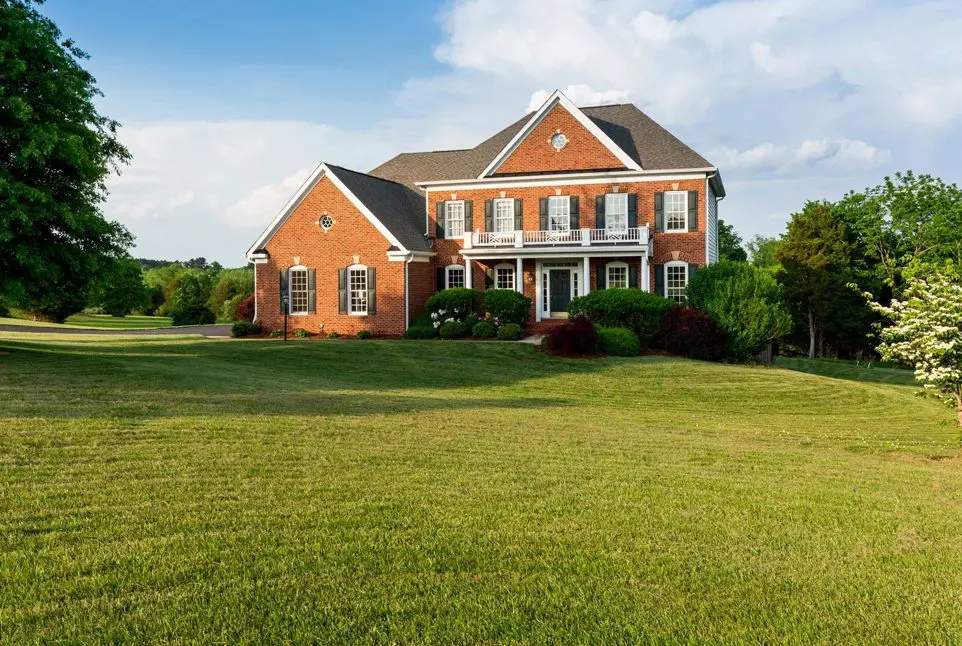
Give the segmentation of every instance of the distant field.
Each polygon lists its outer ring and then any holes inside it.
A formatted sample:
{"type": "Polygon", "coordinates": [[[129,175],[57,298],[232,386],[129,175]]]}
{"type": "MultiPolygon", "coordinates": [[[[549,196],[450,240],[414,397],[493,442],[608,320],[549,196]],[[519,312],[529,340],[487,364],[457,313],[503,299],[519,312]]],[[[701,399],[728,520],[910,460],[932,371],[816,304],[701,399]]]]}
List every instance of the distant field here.
{"type": "Polygon", "coordinates": [[[951,410],[914,396],[915,388],[759,367],[729,366],[658,357],[569,361],[545,356],[529,345],[449,342],[213,340],[0,334],[0,476],[0,640],[9,643],[616,643],[957,643],[962,631],[962,465],[951,410]]]}
{"type": "MultiPolygon", "coordinates": [[[[105,315],[74,314],[66,319],[65,325],[69,327],[80,327],[96,329],[137,329],[168,328],[172,326],[170,317],[144,316],[134,316],[116,317],[105,315]]],[[[24,325],[42,327],[58,327],[58,324],[15,318],[0,318],[0,324],[15,325],[24,325]]]]}
{"type": "Polygon", "coordinates": [[[916,382],[913,371],[906,369],[888,366],[876,362],[823,359],[812,359],[792,357],[778,357],[775,364],[779,367],[833,378],[889,384],[914,386],[916,382]]]}

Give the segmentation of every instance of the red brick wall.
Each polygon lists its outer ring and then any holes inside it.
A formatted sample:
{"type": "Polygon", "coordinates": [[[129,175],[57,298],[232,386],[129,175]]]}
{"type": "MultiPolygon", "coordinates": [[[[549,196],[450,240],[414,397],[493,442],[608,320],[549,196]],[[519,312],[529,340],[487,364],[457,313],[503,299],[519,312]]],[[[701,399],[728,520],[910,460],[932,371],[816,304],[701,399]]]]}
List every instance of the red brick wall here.
{"type": "Polygon", "coordinates": [[[496,174],[513,174],[580,170],[625,169],[624,164],[593,135],[569,112],[563,107],[559,105],[554,107],[497,170],[496,174]],[[553,147],[550,140],[559,131],[567,136],[567,144],[560,150],[553,147]]]}
{"type": "Polygon", "coordinates": [[[425,311],[425,305],[427,301],[435,291],[435,264],[428,262],[413,262],[408,265],[409,277],[409,296],[410,318],[409,325],[425,311]]]}
{"type": "MultiPolygon", "coordinates": [[[[304,199],[266,246],[271,259],[268,263],[256,265],[258,321],[268,330],[280,328],[284,325],[279,303],[279,271],[295,265],[303,265],[316,270],[316,314],[290,316],[289,330],[301,327],[318,334],[323,323],[324,332],[335,331],[341,334],[354,334],[363,329],[382,335],[401,335],[404,330],[404,262],[388,262],[386,253],[390,244],[335,186],[326,176],[304,199]],[[338,313],[338,269],[360,263],[376,269],[377,314],[365,316],[352,316],[338,313]],[[336,224],[326,233],[316,224],[324,213],[330,213],[336,224]]],[[[411,263],[410,267],[425,267],[421,271],[430,278],[431,263],[411,263]]]]}

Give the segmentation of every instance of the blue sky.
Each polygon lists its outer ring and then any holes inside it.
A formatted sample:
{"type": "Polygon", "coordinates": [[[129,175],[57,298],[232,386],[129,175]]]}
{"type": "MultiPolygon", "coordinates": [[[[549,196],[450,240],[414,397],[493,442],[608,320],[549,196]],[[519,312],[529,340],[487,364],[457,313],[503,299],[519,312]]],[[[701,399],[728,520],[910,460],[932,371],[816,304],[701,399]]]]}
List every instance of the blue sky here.
{"type": "Polygon", "coordinates": [[[136,255],[179,260],[202,255],[232,266],[243,262],[243,252],[317,162],[326,160],[365,171],[401,151],[471,146],[519,117],[547,92],[560,87],[579,105],[632,101],[721,168],[729,193],[720,213],[744,235],[780,233],[789,214],[810,199],[837,198],[847,190],[877,184],[884,175],[906,167],[959,181],[962,140],[962,4],[955,0],[716,0],[497,0],[314,2],[50,0],[40,8],[92,56],[88,64],[104,93],[102,112],[122,122],[121,137],[135,157],[121,178],[112,179],[105,214],[124,223],[137,237],[136,255]]]}

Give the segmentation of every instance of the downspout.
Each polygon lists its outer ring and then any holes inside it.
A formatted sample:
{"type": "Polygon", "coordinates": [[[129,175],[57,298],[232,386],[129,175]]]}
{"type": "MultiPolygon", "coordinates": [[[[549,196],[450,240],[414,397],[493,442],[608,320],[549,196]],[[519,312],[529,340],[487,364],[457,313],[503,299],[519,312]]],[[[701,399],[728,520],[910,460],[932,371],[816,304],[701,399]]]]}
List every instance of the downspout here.
{"type": "Polygon", "coordinates": [[[425,187],[425,234],[424,232],[425,237],[430,236],[429,217],[430,212],[429,205],[429,189],[425,187]]]}
{"type": "Polygon", "coordinates": [[[255,262],[254,267],[254,307],[253,322],[257,324],[258,318],[258,302],[259,300],[257,292],[257,265],[255,262]]]}

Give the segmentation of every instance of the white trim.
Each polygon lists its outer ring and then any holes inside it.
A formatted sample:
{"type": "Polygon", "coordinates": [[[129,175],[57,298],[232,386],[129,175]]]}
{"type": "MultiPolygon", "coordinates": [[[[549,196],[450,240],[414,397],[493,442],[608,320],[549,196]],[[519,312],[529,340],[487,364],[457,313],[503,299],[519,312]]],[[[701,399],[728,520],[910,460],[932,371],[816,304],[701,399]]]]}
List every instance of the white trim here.
{"type": "MultiPolygon", "coordinates": [[[[508,251],[512,257],[533,258],[540,258],[548,261],[584,258],[585,251],[576,247],[562,247],[554,248],[548,247],[532,248],[516,247],[508,249],[501,247],[475,247],[460,249],[462,257],[473,260],[496,259],[503,258],[508,251]]],[[[619,257],[644,255],[646,251],[646,245],[635,244],[630,246],[620,245],[621,246],[590,247],[590,257],[619,257]]]]}
{"type": "Polygon", "coordinates": [[[666,298],[670,298],[668,295],[669,284],[668,269],[670,267],[683,267],[685,272],[685,281],[686,289],[689,279],[689,263],[685,261],[671,261],[664,263],[664,270],[665,274],[664,279],[664,293],[661,295],[666,298]]]}
{"type": "Polygon", "coordinates": [[[465,275],[465,287],[470,289],[473,288],[473,269],[471,265],[471,261],[468,257],[461,255],[464,259],[465,275]]]}
{"type": "Polygon", "coordinates": [[[259,298],[257,288],[257,268],[255,265],[254,270],[254,312],[252,322],[257,324],[258,318],[258,304],[259,298]]]}
{"type": "Polygon", "coordinates": [[[498,169],[556,106],[561,106],[567,111],[621,162],[627,168],[640,171],[642,167],[636,162],[622,149],[618,146],[589,118],[563,94],[560,90],[556,90],[545,102],[527,123],[497,155],[478,177],[480,179],[487,177],[498,169]]]}
{"type": "Polygon", "coordinates": [[[497,198],[493,200],[492,211],[494,232],[499,233],[506,233],[515,231],[515,219],[516,215],[515,210],[515,198],[497,198]],[[510,229],[502,230],[498,230],[498,207],[502,204],[508,204],[510,208],[510,229]]]}
{"type": "Polygon", "coordinates": [[[464,274],[464,285],[461,286],[467,286],[467,278],[466,267],[461,264],[451,264],[444,267],[444,288],[449,289],[451,288],[449,275],[449,271],[453,269],[460,269],[464,274]]]}
{"type": "Polygon", "coordinates": [[[410,260],[412,262],[429,262],[436,254],[435,252],[415,251],[409,251],[391,250],[387,252],[388,262],[406,262],[410,260]]]}
{"type": "Polygon", "coordinates": [[[430,218],[429,197],[430,189],[424,186],[425,198],[425,232],[424,234],[426,238],[430,236],[430,225],[429,227],[430,218]]]}
{"type": "Polygon", "coordinates": [[[510,177],[497,177],[481,179],[449,180],[434,182],[418,182],[418,186],[424,188],[429,187],[437,191],[454,191],[484,189],[500,189],[542,187],[561,187],[577,185],[638,183],[660,181],[671,181],[700,180],[716,169],[710,168],[648,171],[624,171],[597,173],[580,173],[533,175],[510,177]]]}
{"type": "Polygon", "coordinates": [[[626,288],[630,286],[630,269],[628,263],[621,261],[613,261],[605,264],[605,287],[607,288],[611,287],[611,276],[610,272],[612,268],[623,268],[625,271],[625,286],[626,288]]]}
{"type": "MultiPolygon", "coordinates": [[[[517,260],[516,263],[504,262],[496,264],[492,267],[494,274],[494,289],[512,289],[517,292],[518,277],[517,266],[517,260]],[[498,269],[509,269],[512,273],[512,282],[513,286],[509,288],[500,287],[498,283],[498,269]]],[[[520,258],[517,259],[519,262],[520,258]]]]}
{"type": "Polygon", "coordinates": [[[462,239],[465,234],[470,232],[466,227],[466,211],[465,200],[461,199],[462,200],[446,200],[442,203],[442,207],[444,222],[444,239],[453,239],[458,240],[462,239]],[[455,236],[449,235],[448,216],[448,205],[452,204],[461,204],[461,209],[462,231],[460,235],[455,236]]]}
{"type": "Polygon", "coordinates": [[[664,228],[663,233],[689,233],[689,207],[690,193],[686,190],[673,190],[664,192],[664,228]],[[683,210],[685,221],[685,227],[677,229],[668,229],[668,196],[675,194],[684,194],[684,206],[683,210]]]}
{"type": "MultiPolygon", "coordinates": [[[[550,262],[546,265],[543,263],[538,263],[541,273],[547,275],[548,281],[542,288],[542,296],[537,305],[538,309],[543,308],[545,297],[547,298],[548,306],[541,314],[540,321],[545,318],[552,319],[566,318],[564,317],[552,317],[550,281],[550,271],[567,271],[569,275],[570,300],[579,296],[581,292],[578,288],[578,284],[581,280],[579,274],[584,275],[584,272],[580,262],[573,263],[568,263],[567,266],[553,266],[550,262]]],[[[544,279],[542,275],[542,283],[544,279]]]]}
{"type": "Polygon", "coordinates": [[[516,292],[523,294],[524,290],[523,285],[523,260],[519,256],[516,260],[515,277],[516,281],[516,292]]]}
{"type": "Polygon", "coordinates": [[[641,256],[641,269],[642,273],[640,286],[643,291],[648,292],[652,291],[650,283],[650,269],[648,255],[646,254],[641,256]]]}
{"type": "Polygon", "coordinates": [[[368,310],[369,304],[367,301],[367,293],[370,289],[368,282],[367,266],[362,264],[354,264],[346,267],[347,311],[347,315],[352,316],[369,316],[368,310]],[[365,310],[356,312],[352,311],[352,296],[351,271],[363,270],[365,285],[365,310]]]}
{"type": "Polygon", "coordinates": [[[406,251],[406,249],[372,212],[350,191],[325,163],[320,163],[312,172],[257,240],[248,250],[245,255],[249,260],[253,260],[252,254],[256,250],[263,247],[274,235],[302,201],[325,176],[329,176],[332,182],[386,239],[394,246],[406,251]]]}
{"type": "Polygon", "coordinates": [[[704,198],[705,210],[704,221],[705,219],[705,265],[707,266],[711,264],[710,244],[711,232],[710,227],[708,201],[713,198],[712,192],[710,188],[710,182],[708,177],[706,177],[705,184],[704,198]]]}
{"type": "Polygon", "coordinates": [[[301,271],[305,272],[305,285],[308,296],[310,292],[309,285],[309,268],[304,265],[296,265],[287,268],[287,285],[288,291],[287,308],[289,316],[307,316],[310,312],[310,304],[307,302],[307,309],[302,312],[293,312],[292,309],[293,300],[292,279],[291,275],[293,271],[301,271]]]}

